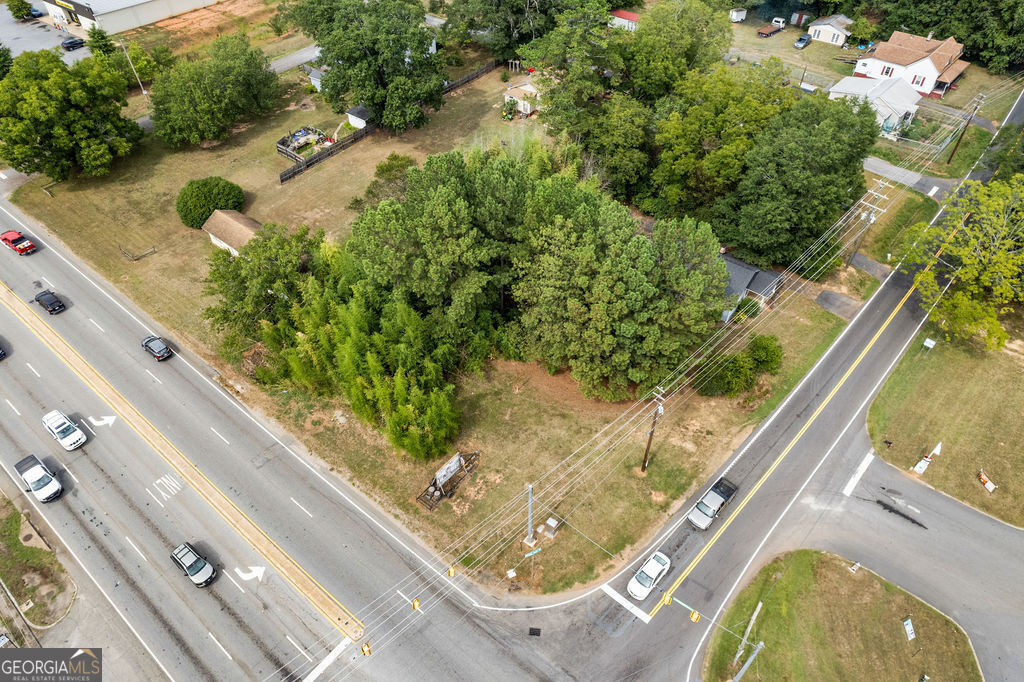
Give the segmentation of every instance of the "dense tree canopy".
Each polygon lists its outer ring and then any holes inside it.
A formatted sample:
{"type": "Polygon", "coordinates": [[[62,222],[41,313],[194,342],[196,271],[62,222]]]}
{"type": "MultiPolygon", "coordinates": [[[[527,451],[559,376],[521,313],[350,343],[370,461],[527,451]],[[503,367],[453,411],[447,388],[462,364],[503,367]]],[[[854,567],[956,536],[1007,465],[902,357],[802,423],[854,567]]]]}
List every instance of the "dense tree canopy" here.
{"type": "Polygon", "coordinates": [[[627,199],[637,189],[645,186],[649,172],[651,133],[653,112],[639,101],[623,93],[616,93],[603,104],[599,112],[601,125],[597,126],[586,139],[586,147],[597,159],[601,167],[601,175],[610,185],[617,196],[627,199]]]}
{"type": "Polygon", "coordinates": [[[723,242],[738,247],[739,256],[760,265],[791,263],[810,246],[841,214],[844,206],[856,200],[865,190],[862,161],[879,134],[874,109],[867,104],[842,98],[834,100],[818,95],[802,98],[788,110],[771,120],[744,159],[747,170],[735,193],[720,202],[723,217],[717,231],[723,242]]]}
{"type": "Polygon", "coordinates": [[[418,169],[395,157],[387,167],[405,167],[405,183],[391,182],[394,194],[367,208],[355,222],[351,239],[340,249],[305,231],[290,235],[281,228],[267,227],[234,258],[222,251],[212,258],[209,292],[220,299],[206,314],[220,328],[239,338],[238,346],[265,349],[255,374],[264,383],[291,382],[317,394],[344,394],[358,416],[379,426],[394,445],[420,458],[444,453],[458,429],[459,415],[454,403],[452,379],[455,370],[476,367],[492,352],[516,359],[539,358],[551,369],[568,368],[586,394],[621,399],[660,380],[709,331],[724,306],[725,269],[711,227],[688,220],[657,223],[651,236],[641,233],[627,210],[600,192],[594,183],[578,181],[572,145],[553,151],[531,140],[516,154],[505,148],[433,155],[418,169]]]}
{"type": "Polygon", "coordinates": [[[520,53],[526,66],[538,69],[537,79],[542,88],[543,116],[556,131],[566,130],[578,134],[587,134],[593,127],[603,94],[618,87],[625,75],[625,29],[611,30],[608,26],[608,6],[606,0],[587,0],[578,7],[565,11],[557,17],[557,26],[543,36],[520,48],[520,53]]]}
{"type": "Polygon", "coordinates": [[[279,91],[277,74],[270,69],[268,59],[260,49],[251,47],[247,37],[240,33],[219,37],[211,46],[207,60],[178,62],[167,74],[161,74],[154,84],[152,93],[154,129],[156,134],[171,144],[198,144],[204,140],[224,139],[233,125],[244,117],[264,114],[273,108],[279,91]]]}
{"type": "Polygon", "coordinates": [[[714,10],[700,0],[662,0],[649,8],[640,18],[637,29],[628,47],[629,76],[637,96],[652,102],[670,93],[674,85],[694,69],[703,69],[719,61],[733,39],[728,16],[723,12],[714,10]]]}
{"type": "Polygon", "coordinates": [[[425,26],[423,5],[415,0],[298,0],[287,8],[288,19],[320,45],[320,62],[329,67],[322,80],[323,95],[339,113],[354,105],[363,104],[372,111],[375,121],[398,131],[422,125],[427,119],[422,107],[441,108],[445,69],[439,56],[429,51],[434,34],[425,26]]]}
{"type": "Polygon", "coordinates": [[[13,64],[13,57],[10,48],[0,43],[0,79],[6,76],[13,64]]]}
{"type": "Polygon", "coordinates": [[[127,155],[142,136],[142,131],[135,122],[122,117],[121,110],[126,104],[127,81],[101,59],[87,58],[68,66],[52,51],[24,52],[13,60],[10,72],[0,83],[0,154],[13,168],[26,173],[41,172],[55,180],[64,180],[74,172],[95,176],[107,174],[116,157],[127,155]]]}
{"type": "Polygon", "coordinates": [[[28,0],[7,0],[7,7],[14,19],[24,19],[30,16],[32,5],[28,0]]]}
{"type": "Polygon", "coordinates": [[[948,201],[942,219],[934,227],[922,222],[907,229],[904,239],[907,249],[906,266],[915,276],[925,311],[933,308],[931,318],[951,337],[966,339],[979,335],[990,349],[1001,347],[1009,336],[998,319],[1013,306],[1024,302],[1024,175],[1018,174],[1006,181],[994,180],[986,185],[967,180],[963,190],[948,201]],[[941,247],[941,258],[936,258],[941,247]]]}
{"type": "Polygon", "coordinates": [[[656,141],[661,150],[653,175],[654,195],[644,206],[655,213],[694,212],[709,206],[719,197],[731,191],[741,179],[744,171],[744,158],[753,145],[754,138],[780,114],[788,109],[797,99],[796,91],[784,85],[786,78],[784,66],[774,59],[759,67],[717,65],[706,71],[691,71],[675,85],[675,96],[662,103],[662,112],[657,125],[656,141]]]}
{"type": "Polygon", "coordinates": [[[555,16],[578,5],[578,0],[556,0],[525,2],[517,0],[452,0],[447,9],[447,26],[452,33],[463,38],[473,37],[482,42],[501,59],[512,58],[519,46],[543,35],[555,26],[555,16]]]}

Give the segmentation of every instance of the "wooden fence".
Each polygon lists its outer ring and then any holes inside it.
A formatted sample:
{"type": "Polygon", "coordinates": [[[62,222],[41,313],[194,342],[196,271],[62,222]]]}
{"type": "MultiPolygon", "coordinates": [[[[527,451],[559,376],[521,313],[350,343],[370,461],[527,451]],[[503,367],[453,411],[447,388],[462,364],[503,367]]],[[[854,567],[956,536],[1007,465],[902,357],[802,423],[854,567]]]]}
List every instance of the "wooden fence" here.
{"type": "MultiPolygon", "coordinates": [[[[280,173],[279,178],[282,184],[304,172],[309,168],[346,149],[373,132],[378,127],[374,124],[368,124],[362,129],[358,130],[347,136],[340,139],[334,144],[306,158],[288,149],[282,142],[288,138],[283,138],[277,144],[277,151],[284,156],[295,161],[295,165],[280,173]]],[[[498,65],[497,61],[491,60],[472,72],[454,81],[450,82],[443,87],[442,94],[446,94],[494,70],[498,65]]]]}
{"type": "MultiPolygon", "coordinates": [[[[377,126],[371,123],[339,140],[334,144],[319,151],[307,158],[300,157],[299,161],[291,167],[280,173],[279,179],[282,184],[305,171],[309,168],[346,149],[373,132],[377,126]]],[[[281,147],[278,145],[279,152],[281,147]]]]}

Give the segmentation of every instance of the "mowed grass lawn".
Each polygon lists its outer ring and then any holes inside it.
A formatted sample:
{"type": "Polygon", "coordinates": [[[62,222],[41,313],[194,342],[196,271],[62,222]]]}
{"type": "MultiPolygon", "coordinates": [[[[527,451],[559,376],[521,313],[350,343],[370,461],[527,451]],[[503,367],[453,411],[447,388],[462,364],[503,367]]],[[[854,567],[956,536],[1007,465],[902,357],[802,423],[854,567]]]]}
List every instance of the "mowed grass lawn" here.
{"type": "MultiPolygon", "coordinates": [[[[981,674],[968,638],[955,623],[919,600],[864,568],[852,574],[847,568],[853,563],[828,553],[803,550],[779,557],[766,566],[737,597],[720,621],[734,632],[742,634],[759,601],[764,601],[748,640],[766,642],[750,672],[753,680],[920,680],[925,673],[935,680],[981,681],[981,674]],[[910,616],[916,637],[908,642],[902,620],[910,616]]],[[[752,651],[748,646],[736,667],[731,665],[739,644],[738,638],[716,629],[705,662],[705,680],[730,680],[752,651]]]]}
{"type": "Polygon", "coordinates": [[[987,351],[972,343],[950,343],[934,328],[919,335],[871,405],[868,424],[876,452],[900,469],[909,470],[940,441],[943,449],[920,478],[926,483],[981,510],[1016,526],[1024,526],[1024,453],[1019,446],[1024,439],[1024,422],[1021,418],[1021,407],[1024,403],[1024,321],[1018,311],[1009,321],[1012,337],[1003,351],[987,351]],[[989,494],[976,477],[981,469],[1000,487],[989,494]],[[923,340],[929,336],[938,342],[933,350],[924,353],[923,340]],[[886,449],[883,438],[895,443],[886,449]]]}
{"type": "Polygon", "coordinates": [[[216,340],[201,317],[203,281],[212,247],[206,234],[183,226],[175,210],[176,195],[188,180],[218,175],[239,184],[247,193],[243,211],[259,221],[323,228],[332,239],[345,239],[356,213],[345,208],[352,198],[362,195],[378,164],[392,152],[409,155],[422,162],[428,154],[500,139],[511,143],[537,130],[536,120],[505,122],[500,119],[501,93],[505,88],[496,70],[445,98],[445,104],[426,127],[397,136],[378,132],[282,186],[277,175],[292,163],[276,153],[275,140],[304,125],[314,125],[332,134],[342,119],[317,96],[305,93],[298,71],[282,75],[286,90],[277,113],[243,126],[224,143],[207,149],[188,147],[176,150],[148,135],[133,155],[116,163],[110,175],[100,178],[77,178],[48,188],[52,198],[41,189],[51,183],[44,177],[35,178],[14,192],[13,201],[165,325],[180,334],[209,359],[216,340]],[[154,246],[156,253],[134,263],[123,256],[118,246],[136,255],[154,246]]]}
{"type": "MultiPolygon", "coordinates": [[[[940,207],[934,199],[913,190],[896,186],[891,188],[887,188],[882,192],[895,200],[884,206],[885,211],[880,213],[868,229],[861,244],[860,251],[875,261],[889,265],[891,258],[898,257],[901,233],[906,228],[919,222],[929,222],[940,207]]],[[[865,172],[865,176],[868,188],[875,188],[880,176],[865,172]]]]}

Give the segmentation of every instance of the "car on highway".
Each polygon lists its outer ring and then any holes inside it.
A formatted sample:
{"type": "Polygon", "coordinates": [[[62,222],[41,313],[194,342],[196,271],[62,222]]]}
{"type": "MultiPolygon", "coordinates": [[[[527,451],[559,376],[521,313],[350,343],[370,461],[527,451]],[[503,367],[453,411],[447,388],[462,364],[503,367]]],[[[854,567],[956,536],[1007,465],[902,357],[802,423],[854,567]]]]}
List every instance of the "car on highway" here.
{"type": "Polygon", "coordinates": [[[57,314],[64,311],[65,307],[61,299],[54,294],[51,290],[44,290],[35,296],[35,301],[51,315],[57,314]]]}
{"type": "Polygon", "coordinates": [[[85,46],[86,42],[83,38],[73,37],[64,40],[61,42],[61,46],[64,50],[69,52],[85,46]]]}
{"type": "Polygon", "coordinates": [[[61,483],[37,456],[29,455],[15,464],[16,471],[27,486],[26,492],[31,492],[41,502],[46,503],[58,498],[63,490],[61,483]]]}
{"type": "Polygon", "coordinates": [[[146,336],[142,341],[142,347],[154,357],[158,361],[164,360],[172,356],[173,352],[159,336],[146,336]]]}
{"type": "Polygon", "coordinates": [[[171,554],[171,559],[197,587],[203,587],[208,585],[216,578],[217,572],[213,565],[197,551],[195,547],[188,542],[184,542],[176,547],[171,554]]]}
{"type": "Polygon", "coordinates": [[[46,413],[42,418],[43,425],[53,438],[67,451],[72,451],[86,442],[86,434],[72,421],[60,411],[56,410],[46,413]]]}
{"type": "Polygon", "coordinates": [[[738,487],[723,477],[719,479],[705,495],[697,503],[687,517],[688,522],[699,530],[706,530],[717,516],[721,510],[735,494],[738,487]]]}
{"type": "Polygon", "coordinates": [[[657,550],[641,567],[630,580],[627,586],[627,593],[635,599],[641,601],[647,598],[656,585],[668,572],[670,565],[669,557],[657,550]]]}
{"type": "Polygon", "coordinates": [[[801,50],[808,46],[812,39],[811,34],[805,33],[796,40],[794,44],[794,48],[801,50]]]}
{"type": "Polygon", "coordinates": [[[25,255],[33,253],[36,249],[36,245],[32,241],[25,237],[20,232],[14,231],[7,231],[0,235],[0,240],[6,245],[20,255],[25,255]]]}

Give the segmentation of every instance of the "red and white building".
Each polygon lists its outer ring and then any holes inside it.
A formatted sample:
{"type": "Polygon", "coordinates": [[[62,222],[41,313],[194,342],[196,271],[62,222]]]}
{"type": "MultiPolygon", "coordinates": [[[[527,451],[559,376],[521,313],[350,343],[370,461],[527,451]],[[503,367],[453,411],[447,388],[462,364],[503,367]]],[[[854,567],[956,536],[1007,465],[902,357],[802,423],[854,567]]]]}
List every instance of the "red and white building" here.
{"type": "Polygon", "coordinates": [[[623,28],[630,31],[636,31],[640,15],[635,12],[619,9],[611,10],[609,26],[623,28]]]}
{"type": "Polygon", "coordinates": [[[895,31],[888,41],[879,42],[860,59],[854,69],[854,76],[877,79],[900,78],[906,81],[922,95],[935,98],[943,96],[970,64],[960,58],[963,52],[963,45],[951,37],[944,40],[934,40],[931,33],[926,37],[895,31]]]}

